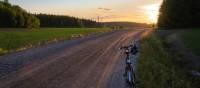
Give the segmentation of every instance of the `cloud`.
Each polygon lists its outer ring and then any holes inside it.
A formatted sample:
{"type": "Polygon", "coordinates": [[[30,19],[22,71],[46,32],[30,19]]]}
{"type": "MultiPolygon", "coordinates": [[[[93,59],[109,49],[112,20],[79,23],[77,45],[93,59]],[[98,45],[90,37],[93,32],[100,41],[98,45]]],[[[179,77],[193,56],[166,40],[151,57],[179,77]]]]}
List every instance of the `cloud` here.
{"type": "Polygon", "coordinates": [[[98,9],[100,10],[109,11],[112,9],[106,8],[99,7],[98,9]]]}
{"type": "Polygon", "coordinates": [[[104,19],[113,19],[120,18],[124,18],[128,16],[126,16],[114,15],[109,15],[105,16],[100,16],[97,18],[104,19]]]}

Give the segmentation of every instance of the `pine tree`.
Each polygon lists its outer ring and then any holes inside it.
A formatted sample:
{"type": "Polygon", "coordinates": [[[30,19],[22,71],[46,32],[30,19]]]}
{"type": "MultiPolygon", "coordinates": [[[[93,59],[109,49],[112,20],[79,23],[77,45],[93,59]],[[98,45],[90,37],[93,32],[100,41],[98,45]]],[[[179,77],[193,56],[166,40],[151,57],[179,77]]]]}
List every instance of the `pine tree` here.
{"type": "Polygon", "coordinates": [[[200,27],[199,25],[200,15],[199,17],[200,13],[200,1],[196,0],[163,0],[163,2],[160,8],[160,12],[158,22],[158,27],[165,28],[170,28],[168,29],[175,28],[187,28],[200,27]]]}

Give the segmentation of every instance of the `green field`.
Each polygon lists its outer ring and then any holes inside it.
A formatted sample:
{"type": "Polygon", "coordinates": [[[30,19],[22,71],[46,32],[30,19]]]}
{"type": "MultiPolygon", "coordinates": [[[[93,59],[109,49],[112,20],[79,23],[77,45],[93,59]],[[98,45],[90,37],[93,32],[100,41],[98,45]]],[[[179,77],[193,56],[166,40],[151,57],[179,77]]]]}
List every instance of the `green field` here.
{"type": "Polygon", "coordinates": [[[84,36],[90,34],[105,32],[110,31],[112,30],[108,28],[73,28],[43,28],[37,31],[24,31],[26,30],[21,31],[17,31],[14,29],[8,30],[10,31],[5,31],[6,29],[0,29],[0,30],[4,30],[4,31],[0,31],[0,54],[3,54],[14,51],[20,51],[25,49],[28,48],[35,46],[42,45],[40,44],[45,44],[51,42],[55,42],[59,40],[68,40],[70,39],[79,37],[84,36]]]}
{"type": "Polygon", "coordinates": [[[141,51],[140,58],[138,63],[138,67],[139,81],[139,85],[137,85],[141,88],[198,88],[200,87],[199,85],[200,81],[188,75],[186,70],[181,65],[178,61],[182,59],[181,57],[177,57],[171,54],[167,49],[167,48],[163,42],[166,40],[164,40],[159,38],[158,36],[153,35],[141,41],[141,51]]]}
{"type": "Polygon", "coordinates": [[[186,32],[183,34],[183,36],[184,42],[188,48],[192,49],[194,52],[195,53],[198,55],[200,55],[200,30],[191,30],[186,32]]]}

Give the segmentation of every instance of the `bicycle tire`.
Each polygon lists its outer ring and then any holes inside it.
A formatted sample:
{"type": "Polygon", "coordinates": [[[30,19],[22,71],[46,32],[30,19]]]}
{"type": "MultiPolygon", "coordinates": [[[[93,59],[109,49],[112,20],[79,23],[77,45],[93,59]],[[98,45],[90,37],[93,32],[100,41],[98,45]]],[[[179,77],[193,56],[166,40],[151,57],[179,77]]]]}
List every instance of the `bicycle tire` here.
{"type": "Polygon", "coordinates": [[[127,70],[126,73],[126,78],[129,88],[136,88],[135,78],[135,74],[132,68],[131,68],[127,70]]]}

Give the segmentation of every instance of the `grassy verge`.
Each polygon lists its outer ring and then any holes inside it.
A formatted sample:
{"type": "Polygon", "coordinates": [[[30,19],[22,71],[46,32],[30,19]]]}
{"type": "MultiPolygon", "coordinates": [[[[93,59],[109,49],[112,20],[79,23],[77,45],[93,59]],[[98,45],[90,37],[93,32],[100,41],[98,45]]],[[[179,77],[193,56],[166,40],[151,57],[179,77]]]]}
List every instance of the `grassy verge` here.
{"type": "Polygon", "coordinates": [[[0,31],[0,54],[3,54],[14,51],[20,51],[25,49],[28,48],[39,45],[44,44],[51,42],[55,42],[59,40],[68,40],[74,38],[81,37],[90,34],[99,33],[104,32],[111,31],[111,29],[105,28],[43,28],[43,29],[36,31],[12,31],[14,30],[8,31],[0,31]]]}
{"type": "Polygon", "coordinates": [[[199,42],[200,38],[200,30],[191,30],[186,32],[183,34],[183,36],[184,42],[188,48],[192,49],[194,52],[195,53],[200,56],[200,40],[199,42]]]}
{"type": "Polygon", "coordinates": [[[190,77],[184,69],[182,69],[181,65],[180,67],[176,59],[181,59],[177,57],[172,57],[168,51],[167,50],[163,43],[164,41],[165,40],[161,40],[158,36],[154,35],[151,35],[151,36],[145,39],[141,42],[141,52],[140,59],[138,63],[138,72],[140,79],[139,87],[142,88],[199,88],[199,80],[194,78],[190,77]]]}

